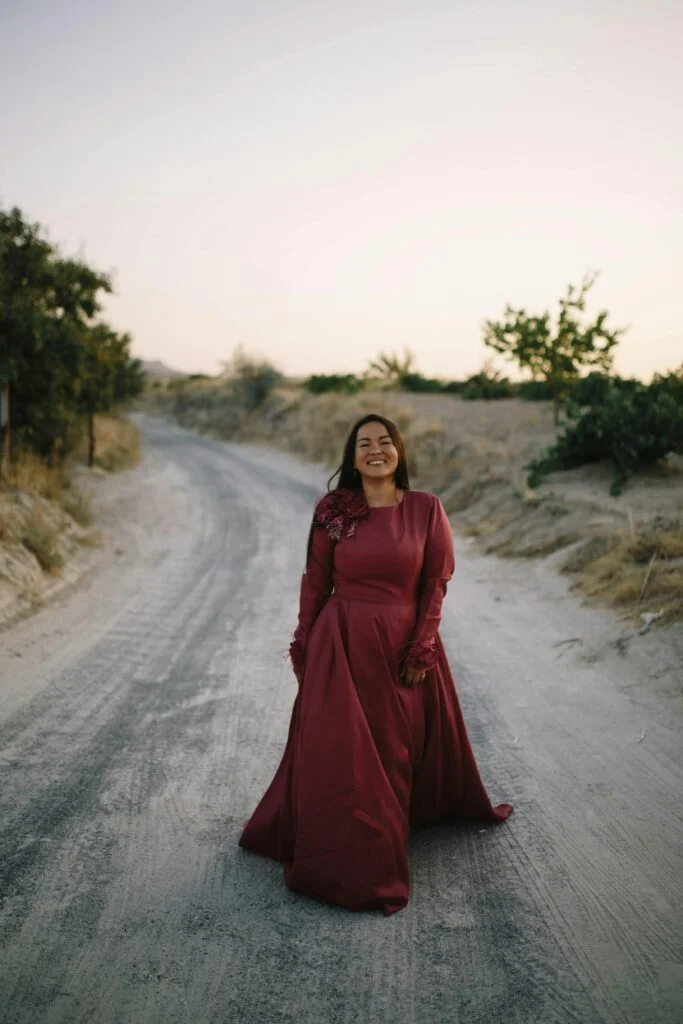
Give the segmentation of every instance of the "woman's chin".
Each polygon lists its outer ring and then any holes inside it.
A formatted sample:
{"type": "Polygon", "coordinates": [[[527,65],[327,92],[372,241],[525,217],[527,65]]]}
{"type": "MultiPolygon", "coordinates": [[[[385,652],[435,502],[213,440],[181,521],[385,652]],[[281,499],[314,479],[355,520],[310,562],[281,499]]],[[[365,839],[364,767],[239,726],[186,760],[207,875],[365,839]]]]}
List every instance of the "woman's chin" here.
{"type": "Polygon", "coordinates": [[[363,470],[361,473],[361,477],[363,481],[374,483],[389,482],[393,482],[395,470],[391,469],[388,470],[384,467],[378,467],[374,470],[363,470]]]}

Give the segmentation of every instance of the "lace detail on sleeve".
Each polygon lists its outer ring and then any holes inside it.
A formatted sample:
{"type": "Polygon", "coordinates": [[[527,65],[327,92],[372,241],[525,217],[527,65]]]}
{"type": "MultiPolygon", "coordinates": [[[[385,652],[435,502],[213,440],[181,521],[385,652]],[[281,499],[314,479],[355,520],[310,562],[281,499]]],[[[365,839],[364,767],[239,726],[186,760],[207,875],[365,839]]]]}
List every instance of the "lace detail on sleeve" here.
{"type": "Polygon", "coordinates": [[[435,665],[438,658],[438,651],[436,645],[436,640],[433,636],[430,640],[412,641],[402,647],[403,654],[402,659],[404,667],[407,667],[419,670],[429,670],[435,665]]]}

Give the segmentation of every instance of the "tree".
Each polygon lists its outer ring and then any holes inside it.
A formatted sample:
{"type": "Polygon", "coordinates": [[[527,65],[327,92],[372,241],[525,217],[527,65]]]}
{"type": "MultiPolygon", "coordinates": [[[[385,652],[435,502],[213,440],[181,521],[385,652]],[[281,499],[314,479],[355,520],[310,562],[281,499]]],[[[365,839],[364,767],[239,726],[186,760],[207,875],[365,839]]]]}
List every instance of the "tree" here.
{"type": "Polygon", "coordinates": [[[366,372],[366,377],[381,381],[388,387],[401,387],[405,378],[411,376],[416,372],[415,363],[415,355],[409,348],[405,348],[403,357],[394,353],[380,353],[376,360],[371,361],[366,372]]]}
{"type": "Polygon", "coordinates": [[[111,279],[79,259],[66,259],[43,235],[40,225],[29,223],[18,208],[7,212],[0,209],[0,378],[10,389],[14,446],[27,446],[49,460],[62,459],[77,440],[87,403],[101,411],[117,401],[117,392],[125,393],[139,373],[129,355],[130,337],[118,336],[97,319],[101,311],[101,296],[111,292],[111,279]],[[108,358],[98,361],[94,354],[104,343],[105,336],[110,338],[108,358]],[[119,338],[112,348],[112,337],[119,338]]]}
{"type": "Polygon", "coordinates": [[[74,380],[74,389],[78,412],[87,419],[88,441],[88,466],[93,467],[95,458],[95,415],[108,409],[140,393],[145,385],[140,360],[131,360],[127,354],[131,341],[129,334],[120,335],[105,324],[96,325],[86,333],[80,351],[80,357],[74,380]]]}
{"type": "Polygon", "coordinates": [[[569,284],[565,298],[560,298],[558,315],[554,320],[549,310],[538,316],[530,315],[523,309],[514,310],[509,304],[501,321],[486,320],[484,327],[484,344],[518,363],[521,368],[529,370],[533,379],[547,382],[551,390],[555,413],[555,422],[559,423],[559,410],[571,387],[580,377],[583,369],[597,368],[606,372],[611,369],[614,355],[613,351],[625,329],[608,329],[607,324],[608,311],[600,311],[593,321],[582,325],[580,314],[585,313],[586,297],[595,283],[596,274],[585,275],[579,289],[569,284]]]}

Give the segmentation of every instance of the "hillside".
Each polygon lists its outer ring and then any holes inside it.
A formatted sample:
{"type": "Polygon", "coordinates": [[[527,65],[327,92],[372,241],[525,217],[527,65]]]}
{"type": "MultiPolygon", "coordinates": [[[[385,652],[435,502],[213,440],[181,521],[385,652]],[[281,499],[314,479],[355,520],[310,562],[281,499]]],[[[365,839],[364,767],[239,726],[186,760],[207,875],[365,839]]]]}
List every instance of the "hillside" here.
{"type": "Polygon", "coordinates": [[[674,456],[655,470],[634,476],[620,497],[609,496],[610,467],[597,465],[552,475],[533,491],[527,487],[525,465],[551,445],[556,435],[550,403],[515,400],[465,401],[452,396],[373,391],[351,396],[331,395],[313,396],[300,389],[278,388],[254,411],[247,414],[232,401],[224,383],[213,381],[184,387],[174,394],[158,396],[156,408],[171,414],[186,426],[224,438],[259,441],[336,469],[345,435],[355,418],[373,410],[393,418],[403,433],[408,451],[412,485],[439,493],[458,532],[474,537],[485,551],[518,558],[552,557],[559,570],[570,573],[588,598],[611,604],[649,629],[650,622],[683,618],[683,460],[674,456]]]}
{"type": "Polygon", "coordinates": [[[146,376],[152,379],[165,381],[183,378],[186,374],[170,367],[158,360],[142,360],[142,369],[146,376]]]}

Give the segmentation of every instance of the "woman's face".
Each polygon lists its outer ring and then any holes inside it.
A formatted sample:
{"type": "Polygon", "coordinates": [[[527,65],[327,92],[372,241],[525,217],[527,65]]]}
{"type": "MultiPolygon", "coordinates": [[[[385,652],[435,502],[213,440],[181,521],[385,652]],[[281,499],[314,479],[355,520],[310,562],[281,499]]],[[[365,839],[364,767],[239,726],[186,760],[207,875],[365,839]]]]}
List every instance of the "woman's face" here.
{"type": "Polygon", "coordinates": [[[398,452],[385,426],[380,421],[371,421],[359,428],[356,435],[355,452],[355,467],[363,477],[369,480],[380,480],[388,477],[392,478],[398,466],[398,452]]]}

